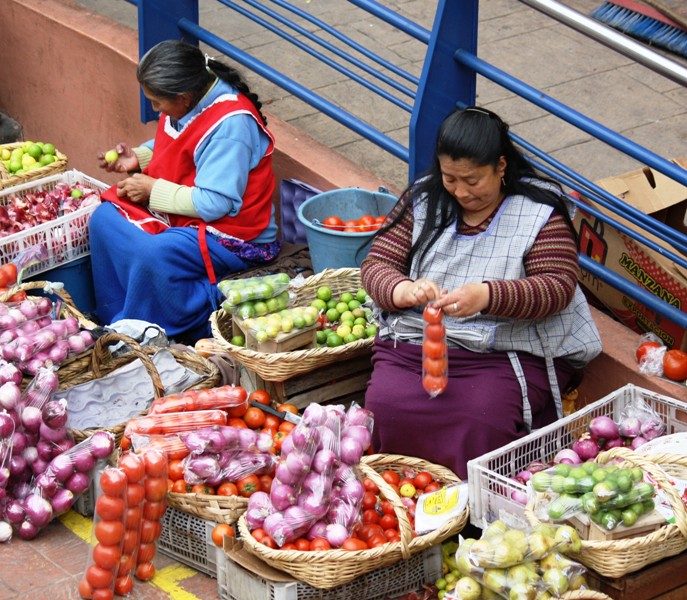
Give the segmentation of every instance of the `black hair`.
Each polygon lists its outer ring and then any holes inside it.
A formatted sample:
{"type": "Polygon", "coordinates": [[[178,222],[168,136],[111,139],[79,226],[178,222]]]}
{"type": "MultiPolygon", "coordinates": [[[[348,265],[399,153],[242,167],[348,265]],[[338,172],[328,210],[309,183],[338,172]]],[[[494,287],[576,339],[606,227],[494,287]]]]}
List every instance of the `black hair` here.
{"type": "Polygon", "coordinates": [[[208,57],[196,46],[180,40],[165,40],[152,47],[141,59],[137,68],[137,79],[140,85],[144,86],[155,95],[164,98],[172,98],[185,93],[191,94],[194,107],[200,100],[215,76],[232,85],[252,102],[265,125],[267,121],[261,110],[262,104],[259,100],[258,95],[252,92],[237,70],[213,58],[208,57]]]}
{"type": "MultiPolygon", "coordinates": [[[[563,216],[574,235],[575,231],[569,214],[562,200],[562,189],[558,183],[537,173],[521,152],[517,149],[508,135],[509,127],[497,114],[482,108],[470,107],[452,112],[442,123],[438,132],[433,161],[426,173],[403,192],[400,201],[404,209],[416,199],[425,196],[427,204],[427,216],[417,238],[410,251],[409,260],[418,255],[421,263],[433,244],[446,228],[454,226],[461,213],[461,206],[444,187],[439,162],[439,156],[446,156],[454,160],[469,159],[479,166],[490,165],[496,169],[501,156],[506,160],[503,189],[507,195],[518,194],[524,195],[539,203],[550,205],[563,216]],[[532,178],[552,184],[560,191],[545,189],[532,183],[528,178],[532,178]]],[[[393,227],[406,210],[401,210],[396,219],[379,230],[378,235],[393,227]]]]}

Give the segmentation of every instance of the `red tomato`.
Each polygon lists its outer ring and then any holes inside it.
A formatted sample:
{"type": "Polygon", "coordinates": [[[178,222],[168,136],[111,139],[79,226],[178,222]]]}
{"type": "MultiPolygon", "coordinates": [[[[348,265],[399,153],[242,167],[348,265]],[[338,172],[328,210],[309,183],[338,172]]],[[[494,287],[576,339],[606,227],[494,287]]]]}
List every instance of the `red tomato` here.
{"type": "Polygon", "coordinates": [[[434,358],[426,357],[423,361],[423,368],[425,373],[429,375],[436,376],[442,376],[447,372],[448,362],[446,358],[434,358]]]}
{"type": "Polygon", "coordinates": [[[262,544],[272,549],[278,549],[279,547],[276,542],[273,538],[267,535],[259,542],[262,544]]]}
{"type": "Polygon", "coordinates": [[[351,233],[352,232],[356,233],[364,230],[359,226],[359,224],[357,220],[349,220],[344,223],[344,227],[343,231],[351,233]]]}
{"type": "Polygon", "coordinates": [[[222,496],[234,496],[238,495],[238,491],[237,487],[234,483],[230,482],[226,482],[217,487],[216,491],[217,495],[222,496]]]}
{"type": "Polygon", "coordinates": [[[104,569],[112,570],[117,567],[121,559],[121,551],[118,545],[105,545],[98,543],[93,549],[93,562],[104,569]]]}
{"type": "Polygon", "coordinates": [[[267,535],[263,528],[257,528],[253,530],[252,529],[251,534],[256,541],[260,541],[261,539],[267,535]]]}
{"type": "Polygon", "coordinates": [[[183,479],[183,475],[184,469],[182,460],[178,459],[174,459],[169,461],[168,466],[168,476],[171,480],[175,481],[183,479]]]}
{"type": "Polygon", "coordinates": [[[359,230],[362,231],[373,231],[375,228],[376,222],[374,217],[370,215],[363,215],[358,219],[358,223],[360,227],[359,230]]]}
{"type": "Polygon", "coordinates": [[[370,523],[362,526],[358,533],[358,538],[366,542],[367,543],[374,535],[378,535],[383,534],[384,528],[379,524],[374,523],[370,523]]]}
{"type": "Polygon", "coordinates": [[[268,429],[273,430],[275,433],[278,429],[278,428],[282,421],[280,418],[274,415],[269,415],[268,413],[265,417],[264,423],[262,427],[263,430],[268,429]]]}
{"type": "Polygon", "coordinates": [[[139,545],[137,553],[137,561],[139,564],[143,562],[149,562],[153,560],[156,552],[156,543],[143,543],[139,545]]]}
{"type": "Polygon", "coordinates": [[[207,484],[196,484],[191,487],[191,493],[198,494],[205,494],[214,495],[214,491],[215,491],[212,487],[207,484]]]}
{"type": "Polygon", "coordinates": [[[310,541],[305,538],[298,538],[294,541],[295,547],[296,545],[297,550],[304,551],[308,551],[311,549],[310,546],[310,541]]]}
{"type": "Polygon", "coordinates": [[[310,550],[312,551],[327,550],[331,549],[331,545],[326,538],[319,537],[313,539],[310,543],[310,550]]]}
{"type": "Polygon", "coordinates": [[[328,229],[338,230],[342,230],[344,226],[343,220],[337,216],[332,215],[325,218],[322,222],[323,226],[328,229]]]}
{"type": "Polygon", "coordinates": [[[295,415],[298,415],[298,407],[291,403],[282,403],[278,405],[276,410],[279,412],[289,412],[295,415]]]}
{"type": "Polygon", "coordinates": [[[136,506],[144,500],[145,494],[145,487],[140,483],[128,484],[126,491],[127,501],[127,507],[132,507],[136,506]]]}
{"type": "Polygon", "coordinates": [[[368,509],[364,509],[362,515],[362,520],[363,524],[374,524],[379,523],[380,519],[380,515],[373,507],[368,509]]]}
{"type": "Polygon", "coordinates": [[[179,493],[191,493],[193,486],[182,479],[177,479],[173,485],[172,492],[179,493]]]}
{"type": "Polygon", "coordinates": [[[0,272],[2,275],[3,287],[10,287],[17,282],[17,267],[14,263],[10,262],[10,263],[5,264],[0,267],[0,272]]]}
{"type": "Polygon", "coordinates": [[[137,483],[145,476],[145,463],[141,456],[131,452],[127,452],[120,457],[118,463],[118,467],[122,469],[126,475],[129,483],[137,483]]]}
{"type": "Polygon", "coordinates": [[[243,417],[244,420],[250,429],[257,429],[263,426],[265,422],[266,418],[265,412],[259,408],[251,406],[247,410],[243,417]]]}
{"type": "Polygon", "coordinates": [[[430,394],[439,394],[444,392],[448,384],[448,380],[446,376],[437,376],[426,374],[423,378],[423,388],[430,394]]]}
{"type": "Polygon", "coordinates": [[[399,474],[392,470],[386,470],[381,473],[382,479],[386,482],[392,485],[399,485],[401,478],[399,474]]]}
{"type": "Polygon", "coordinates": [[[127,509],[125,519],[125,528],[128,530],[136,530],[137,532],[143,514],[143,510],[142,506],[138,505],[131,508],[127,509]]]}
{"type": "Polygon", "coordinates": [[[424,490],[427,485],[431,483],[435,479],[430,472],[424,471],[419,471],[416,475],[413,481],[414,486],[419,490],[424,490]]]}
{"type": "Polygon", "coordinates": [[[375,222],[379,225],[381,225],[386,221],[387,215],[380,215],[375,218],[375,222]]]}
{"type": "Polygon", "coordinates": [[[424,340],[422,346],[422,350],[424,357],[435,359],[442,359],[446,357],[448,351],[446,343],[442,341],[424,340]]]}
{"type": "Polygon", "coordinates": [[[110,569],[106,569],[101,567],[96,564],[92,564],[86,571],[86,579],[88,582],[95,590],[109,587],[112,583],[114,578],[110,569]]]}
{"type": "Polygon", "coordinates": [[[261,491],[261,485],[258,476],[254,474],[250,474],[239,479],[236,483],[240,496],[247,497],[251,496],[254,492],[261,491]]]}
{"type": "MultiPolygon", "coordinates": [[[[249,407],[248,403],[244,403],[239,405],[228,408],[226,410],[228,417],[230,417],[229,421],[233,418],[239,418],[243,416],[249,407]]],[[[227,425],[231,425],[228,421],[227,425]]]]}
{"type": "Polygon", "coordinates": [[[142,514],[143,518],[151,520],[160,520],[163,516],[166,510],[167,506],[165,500],[155,501],[148,501],[146,500],[143,504],[142,514]]]}
{"type": "Polygon", "coordinates": [[[160,521],[153,521],[145,518],[141,520],[140,531],[140,543],[152,543],[156,541],[160,535],[162,527],[160,521]]]}
{"type": "Polygon", "coordinates": [[[261,491],[268,493],[270,493],[273,480],[273,477],[265,474],[258,477],[260,483],[261,491]]]}
{"type": "Polygon", "coordinates": [[[640,362],[643,357],[651,350],[657,348],[659,348],[663,345],[657,342],[647,341],[639,345],[636,350],[636,356],[637,362],[640,362]]]}
{"type": "Polygon", "coordinates": [[[438,482],[434,481],[425,486],[424,491],[425,493],[429,493],[441,489],[441,484],[438,482]]]}
{"type": "Polygon", "coordinates": [[[236,537],[236,533],[234,529],[230,524],[222,523],[215,526],[212,531],[211,537],[216,546],[221,547],[223,546],[223,541],[225,536],[236,537]]]}
{"type": "Polygon", "coordinates": [[[125,555],[130,558],[133,563],[135,561],[135,557],[134,553],[139,542],[138,535],[138,530],[130,530],[128,529],[124,531],[122,546],[123,560],[125,555]]]}
{"type": "Polygon", "coordinates": [[[167,478],[167,472],[168,462],[165,454],[156,450],[148,450],[143,454],[145,469],[145,473],[148,478],[167,478]]]}
{"type": "Polygon", "coordinates": [[[345,540],[342,546],[342,549],[350,551],[354,551],[365,550],[370,549],[366,542],[360,539],[354,538],[349,538],[345,540]]]}
{"type": "Polygon", "coordinates": [[[136,578],[142,581],[147,581],[153,578],[155,574],[155,569],[154,565],[150,562],[146,562],[139,564],[136,568],[135,574],[136,578]]]}
{"type": "Polygon", "coordinates": [[[388,543],[388,540],[384,534],[385,533],[379,533],[372,536],[367,542],[368,546],[371,548],[375,548],[388,543]]]}
{"type": "MultiPolygon", "coordinates": [[[[135,566],[135,554],[123,554],[118,567],[116,575],[118,578],[126,576],[132,571],[135,566]]],[[[136,532],[130,532],[135,536],[136,532]]],[[[136,549],[136,545],[134,542],[134,550],[136,549]]]]}
{"type": "Polygon", "coordinates": [[[144,485],[145,495],[145,499],[150,502],[158,502],[165,498],[167,491],[166,479],[164,479],[157,477],[146,477],[144,485]]]}
{"type": "Polygon", "coordinates": [[[669,379],[676,381],[685,381],[687,378],[687,353],[683,351],[675,349],[673,349],[666,352],[663,359],[663,374],[669,379]]]}
{"type": "Polygon", "coordinates": [[[106,494],[115,497],[121,497],[125,491],[127,486],[127,480],[124,472],[113,468],[107,468],[102,472],[100,479],[101,490],[106,494]]]}
{"type": "Polygon", "coordinates": [[[84,576],[80,581],[78,585],[78,591],[81,598],[86,599],[92,599],[93,592],[93,588],[84,576]]]}
{"type": "Polygon", "coordinates": [[[277,451],[281,451],[281,446],[284,439],[287,435],[287,433],[283,431],[277,431],[273,436],[274,444],[277,451]]]}
{"type": "Polygon", "coordinates": [[[399,523],[398,518],[393,514],[384,514],[381,518],[379,524],[383,530],[390,529],[398,529],[399,523]]]}
{"type": "Polygon", "coordinates": [[[423,312],[423,317],[426,323],[435,324],[440,324],[443,319],[443,312],[441,308],[439,308],[432,304],[427,304],[423,312]]]}
{"type": "Polygon", "coordinates": [[[288,421],[283,421],[280,425],[278,430],[287,434],[289,433],[295,428],[295,424],[288,421]]]}
{"type": "MultiPolygon", "coordinates": [[[[245,428],[249,427],[248,426],[244,420],[240,417],[233,417],[228,419],[227,424],[228,425],[232,427],[245,428]]],[[[245,410],[244,413],[242,414],[245,414],[245,410]]]]}
{"type": "Polygon", "coordinates": [[[95,536],[99,542],[107,546],[118,545],[124,535],[124,526],[121,521],[101,520],[95,527],[95,536]]]}
{"type": "Polygon", "coordinates": [[[120,520],[124,512],[126,506],[123,498],[111,496],[106,494],[102,494],[98,498],[95,505],[96,514],[104,520],[120,520]]]}
{"type": "Polygon", "coordinates": [[[390,502],[385,500],[381,502],[382,514],[386,514],[395,515],[394,505],[390,502]]]}
{"type": "Polygon", "coordinates": [[[369,491],[365,491],[362,502],[362,509],[365,510],[370,509],[374,509],[377,503],[377,497],[374,493],[369,491]]]}
{"type": "Polygon", "coordinates": [[[266,390],[260,389],[252,391],[248,398],[249,401],[254,401],[264,405],[271,405],[271,396],[266,390]]]}
{"type": "Polygon", "coordinates": [[[126,596],[132,591],[133,587],[133,579],[127,575],[128,576],[119,577],[116,579],[114,591],[118,596],[126,596]]]}
{"type": "Polygon", "coordinates": [[[379,493],[379,488],[375,482],[370,478],[369,477],[365,477],[362,482],[365,489],[367,491],[373,492],[375,494],[379,493]]]}
{"type": "Polygon", "coordinates": [[[438,341],[444,341],[446,333],[445,326],[441,323],[427,323],[424,329],[424,335],[426,339],[438,341]]]}

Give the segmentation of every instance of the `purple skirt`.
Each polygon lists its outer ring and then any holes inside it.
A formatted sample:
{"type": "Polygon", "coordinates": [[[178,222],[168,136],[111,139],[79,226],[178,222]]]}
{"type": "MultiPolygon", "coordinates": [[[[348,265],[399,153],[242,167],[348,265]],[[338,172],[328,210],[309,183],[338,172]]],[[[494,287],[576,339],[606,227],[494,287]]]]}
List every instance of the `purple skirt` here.
{"type": "MultiPolygon", "coordinates": [[[[422,388],[422,349],[420,345],[376,340],[372,359],[373,371],[365,396],[365,407],[374,413],[373,447],[378,452],[414,456],[449,468],[464,480],[467,476],[467,461],[503,446],[526,435],[521,389],[507,354],[502,352],[482,354],[459,348],[449,348],[449,384],[444,393],[432,398],[422,388]]],[[[552,423],[557,417],[544,360],[529,354],[518,354],[526,379],[534,429],[552,423]]],[[[560,390],[565,390],[577,371],[564,360],[556,359],[555,364],[560,390]]]]}

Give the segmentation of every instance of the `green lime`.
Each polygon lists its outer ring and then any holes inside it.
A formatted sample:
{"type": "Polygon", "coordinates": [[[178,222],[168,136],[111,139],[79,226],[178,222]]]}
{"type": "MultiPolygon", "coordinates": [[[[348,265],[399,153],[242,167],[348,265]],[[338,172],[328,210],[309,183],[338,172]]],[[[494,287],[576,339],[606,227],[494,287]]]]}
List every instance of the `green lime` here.
{"type": "Polygon", "coordinates": [[[344,302],[338,302],[335,307],[340,314],[344,313],[344,312],[348,311],[348,305],[344,302]]]}
{"type": "Polygon", "coordinates": [[[311,306],[315,307],[318,311],[323,311],[327,309],[327,305],[325,301],[321,299],[317,299],[313,300],[310,305],[311,306]]]}
{"type": "Polygon", "coordinates": [[[361,307],[361,303],[357,300],[353,299],[347,303],[350,311],[351,310],[352,311],[361,307]]]}
{"type": "Polygon", "coordinates": [[[551,483],[551,475],[543,471],[538,471],[532,475],[530,481],[535,491],[539,492],[543,492],[547,491],[550,487],[551,483]]]}
{"type": "Polygon", "coordinates": [[[303,328],[305,325],[305,320],[303,316],[297,316],[293,318],[293,323],[294,327],[299,328],[303,328]]]}
{"type": "Polygon", "coordinates": [[[329,322],[333,323],[337,321],[339,321],[338,320],[340,316],[339,310],[338,312],[336,308],[331,308],[326,312],[326,316],[329,322]]]}
{"type": "Polygon", "coordinates": [[[377,326],[375,325],[370,325],[366,327],[365,332],[366,337],[375,337],[377,334],[377,326]]]}
{"type": "Polygon", "coordinates": [[[566,477],[563,475],[553,475],[551,479],[551,490],[558,494],[562,493],[566,491],[566,477]]]}
{"type": "Polygon", "coordinates": [[[354,299],[354,295],[349,292],[345,292],[341,294],[340,301],[345,303],[347,304],[354,299]]]}
{"type": "Polygon", "coordinates": [[[365,303],[367,299],[367,293],[365,290],[361,288],[362,289],[358,289],[356,295],[356,299],[361,303],[365,303]]]}
{"type": "Polygon", "coordinates": [[[317,298],[322,300],[326,302],[332,298],[332,292],[330,288],[326,286],[320,286],[316,292],[317,298]]]}
{"type": "Polygon", "coordinates": [[[326,343],[327,337],[327,333],[323,330],[318,330],[316,333],[316,340],[318,344],[322,344],[326,343]]]}
{"type": "Polygon", "coordinates": [[[84,195],[83,194],[82,190],[78,189],[73,189],[70,194],[71,197],[74,198],[80,198],[84,195]]]}
{"type": "Polygon", "coordinates": [[[363,317],[357,317],[356,319],[355,317],[353,324],[356,325],[360,325],[364,327],[368,326],[367,325],[367,322],[365,318],[363,317]]]}
{"type": "Polygon", "coordinates": [[[333,308],[337,308],[336,307],[338,303],[335,299],[331,299],[327,301],[327,309],[333,308]]]}
{"type": "Polygon", "coordinates": [[[635,524],[637,520],[639,515],[630,508],[627,508],[621,512],[621,516],[622,524],[627,527],[630,527],[635,524]]]}
{"type": "Polygon", "coordinates": [[[27,150],[28,154],[35,159],[39,159],[43,153],[43,149],[38,144],[34,143],[32,144],[31,144],[27,150]]]}
{"type": "Polygon", "coordinates": [[[570,472],[571,468],[569,464],[563,463],[558,463],[552,468],[555,475],[568,476],[570,472]]]}
{"type": "Polygon", "coordinates": [[[344,311],[340,314],[340,320],[343,321],[349,321],[354,322],[355,318],[352,312],[348,310],[344,311]]]}
{"type": "Polygon", "coordinates": [[[262,301],[257,301],[258,302],[255,302],[253,308],[254,306],[255,315],[257,316],[261,316],[266,315],[268,311],[266,303],[262,301]]]}
{"type": "Polygon", "coordinates": [[[256,316],[254,307],[252,302],[241,303],[237,308],[237,313],[240,317],[244,319],[249,318],[256,316]]]}
{"type": "Polygon", "coordinates": [[[337,347],[343,344],[343,338],[335,332],[330,334],[327,338],[326,342],[328,347],[337,347]]]}
{"type": "Polygon", "coordinates": [[[54,145],[50,143],[45,143],[43,146],[43,153],[47,155],[55,155],[56,150],[54,145]]]}
{"type": "Polygon", "coordinates": [[[355,335],[352,333],[348,333],[350,334],[345,335],[343,339],[344,343],[346,344],[354,342],[358,340],[359,338],[355,335]]]}
{"type": "Polygon", "coordinates": [[[230,343],[233,345],[240,346],[245,346],[245,340],[244,336],[238,335],[231,337],[230,343]]]}

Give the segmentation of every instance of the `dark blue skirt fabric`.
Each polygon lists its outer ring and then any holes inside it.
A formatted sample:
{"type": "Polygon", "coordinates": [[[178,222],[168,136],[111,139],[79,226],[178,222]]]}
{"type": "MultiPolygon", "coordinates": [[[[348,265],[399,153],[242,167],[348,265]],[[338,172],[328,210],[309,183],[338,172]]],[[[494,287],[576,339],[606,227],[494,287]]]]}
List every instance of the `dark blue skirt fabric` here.
{"type": "MultiPolygon", "coordinates": [[[[221,301],[221,295],[216,284],[210,284],[200,251],[197,230],[190,228],[170,228],[156,235],[146,233],[126,220],[111,203],[105,202],[94,211],[89,224],[92,266],[96,301],[96,315],[104,325],[123,319],[137,319],[157,324],[166,330],[168,336],[192,341],[211,335],[209,317],[221,301]]],[[[206,241],[218,281],[223,277],[247,268],[247,264],[209,235],[206,241]]]]}

